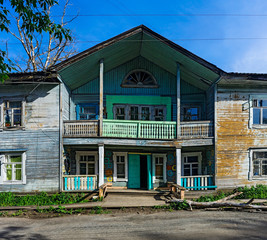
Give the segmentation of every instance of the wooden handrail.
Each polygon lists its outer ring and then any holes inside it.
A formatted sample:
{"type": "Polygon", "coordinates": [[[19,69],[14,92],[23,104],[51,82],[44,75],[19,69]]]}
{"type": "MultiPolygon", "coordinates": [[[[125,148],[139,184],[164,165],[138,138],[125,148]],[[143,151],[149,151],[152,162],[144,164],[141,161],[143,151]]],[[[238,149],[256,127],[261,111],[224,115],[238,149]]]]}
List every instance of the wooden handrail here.
{"type": "Polygon", "coordinates": [[[170,187],[170,192],[172,193],[177,197],[182,200],[184,200],[185,194],[185,190],[187,189],[177,184],[172,184],[170,187]],[[177,193],[179,192],[180,194],[177,193]]]}
{"type": "Polygon", "coordinates": [[[112,183],[106,183],[102,184],[99,188],[99,196],[100,200],[101,198],[105,198],[107,192],[107,188],[112,186],[112,183]]]}

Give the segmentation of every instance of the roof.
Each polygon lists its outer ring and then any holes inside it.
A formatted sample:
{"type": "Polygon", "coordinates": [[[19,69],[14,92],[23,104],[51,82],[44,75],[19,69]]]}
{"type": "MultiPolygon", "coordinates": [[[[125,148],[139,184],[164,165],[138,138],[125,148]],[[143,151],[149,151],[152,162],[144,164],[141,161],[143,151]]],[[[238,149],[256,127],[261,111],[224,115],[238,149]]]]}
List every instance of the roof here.
{"type": "Polygon", "coordinates": [[[42,71],[40,71],[38,72],[17,73],[12,73],[8,75],[10,77],[3,83],[5,84],[9,84],[28,83],[58,83],[60,82],[57,77],[57,73],[54,71],[48,71],[46,72],[42,71]]]}
{"type": "Polygon", "coordinates": [[[218,81],[218,85],[225,87],[231,88],[235,87],[244,88],[249,88],[253,87],[253,88],[265,86],[267,85],[267,74],[257,73],[242,73],[234,72],[231,72],[223,74],[219,82],[218,81]]]}
{"type": "Polygon", "coordinates": [[[148,33],[153,36],[157,39],[165,43],[165,44],[182,53],[186,56],[191,58],[193,60],[198,62],[204,66],[219,74],[219,73],[223,71],[216,66],[217,65],[212,64],[189,51],[177,44],[171,41],[157,33],[153,31],[149,28],[144,25],[140,25],[136,27],[135,27],[116,36],[100,43],[86,50],[67,59],[59,63],[52,68],[52,69],[56,70],[60,70],[66,67],[75,62],[80,60],[89,55],[110,45],[111,45],[115,42],[119,41],[128,37],[131,35],[141,31],[148,33]]]}
{"type": "Polygon", "coordinates": [[[221,69],[178,45],[155,32],[143,25],[140,25],[92,47],[56,65],[51,69],[59,72],[62,80],[71,90],[75,89],[98,77],[99,73],[99,63],[100,59],[104,59],[104,68],[106,72],[118,66],[139,56],[141,56],[158,65],[167,71],[175,75],[177,72],[177,63],[179,63],[181,67],[181,77],[192,84],[196,85],[202,89],[207,89],[211,84],[217,80],[220,75],[225,72],[221,69]]]}

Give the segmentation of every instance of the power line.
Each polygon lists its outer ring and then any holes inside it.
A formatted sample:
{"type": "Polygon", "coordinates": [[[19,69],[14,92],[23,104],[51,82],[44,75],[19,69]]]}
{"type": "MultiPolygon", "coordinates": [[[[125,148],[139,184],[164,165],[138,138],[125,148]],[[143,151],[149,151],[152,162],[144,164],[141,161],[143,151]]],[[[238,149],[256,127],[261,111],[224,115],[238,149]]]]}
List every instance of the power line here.
{"type": "MultiPolygon", "coordinates": [[[[267,37],[239,37],[235,38],[188,38],[174,39],[166,40],[165,42],[171,41],[175,42],[182,41],[221,41],[228,40],[226,41],[237,40],[267,40],[267,37]]],[[[129,39],[125,39],[120,41],[131,42],[152,42],[161,41],[163,40],[151,39],[152,40],[148,39],[138,40],[139,39],[133,40],[129,39]]],[[[82,41],[78,41],[70,42],[70,44],[73,43],[100,43],[104,41],[102,40],[86,40],[82,41]]],[[[18,45],[22,43],[9,42],[7,41],[2,41],[1,43],[0,41],[0,45],[4,45],[7,43],[10,45],[18,45]]],[[[46,43],[48,42],[44,42],[42,43],[46,43]]]]}
{"type": "MultiPolygon", "coordinates": [[[[221,13],[216,13],[206,14],[208,13],[200,14],[192,14],[180,13],[174,14],[154,13],[150,14],[148,13],[140,14],[132,13],[112,14],[102,13],[104,14],[79,14],[78,17],[135,17],[143,16],[152,17],[167,17],[171,16],[184,17],[196,17],[194,16],[201,17],[267,17],[267,14],[238,14],[221,13]]],[[[71,17],[75,17],[78,15],[67,14],[64,16],[71,17]]],[[[63,17],[60,15],[52,15],[52,17],[63,17]]]]}

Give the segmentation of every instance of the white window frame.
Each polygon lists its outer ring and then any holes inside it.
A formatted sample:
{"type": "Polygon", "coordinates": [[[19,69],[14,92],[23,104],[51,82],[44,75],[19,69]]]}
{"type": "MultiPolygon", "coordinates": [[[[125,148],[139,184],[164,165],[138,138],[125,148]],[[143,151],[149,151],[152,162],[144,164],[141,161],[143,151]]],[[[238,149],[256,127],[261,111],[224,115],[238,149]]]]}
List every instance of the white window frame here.
{"type": "Polygon", "coordinates": [[[95,168],[95,174],[93,175],[98,175],[98,152],[94,151],[76,151],[76,174],[79,175],[80,175],[80,156],[83,155],[90,155],[95,157],[95,162],[94,160],[95,168]]]}
{"type": "Polygon", "coordinates": [[[249,149],[249,171],[248,176],[249,180],[265,180],[267,179],[267,175],[254,176],[253,173],[254,172],[253,165],[253,153],[256,152],[267,152],[267,148],[263,149],[249,149]]]}
{"type": "Polygon", "coordinates": [[[198,158],[198,175],[201,175],[202,171],[202,152],[191,152],[189,153],[182,153],[182,176],[184,176],[184,157],[197,156],[198,158]]]}
{"type": "Polygon", "coordinates": [[[18,129],[25,129],[25,111],[26,101],[24,99],[18,98],[10,98],[8,99],[1,99],[0,102],[0,131],[4,130],[13,129],[11,130],[18,129]],[[17,126],[5,127],[5,123],[4,114],[5,116],[4,112],[5,102],[21,102],[21,126],[17,126]]]}
{"type": "Polygon", "coordinates": [[[167,182],[166,168],[167,160],[167,154],[152,154],[152,169],[153,175],[152,173],[153,177],[153,183],[160,182],[168,183],[167,182]],[[163,157],[163,180],[159,179],[156,179],[156,174],[155,176],[156,168],[156,157],[163,157]]]}
{"type": "Polygon", "coordinates": [[[257,95],[250,95],[249,98],[249,126],[250,130],[252,128],[267,128],[267,124],[253,124],[253,101],[256,100],[267,100],[267,95],[265,94],[261,94],[257,95]]]}
{"type": "Polygon", "coordinates": [[[22,152],[7,152],[9,153],[0,154],[1,172],[0,180],[0,184],[10,185],[17,184],[26,184],[26,152],[20,153],[22,152]],[[6,161],[6,156],[18,156],[16,155],[21,155],[21,160],[22,158],[21,165],[22,165],[21,169],[21,173],[22,179],[20,180],[12,180],[10,181],[6,180],[6,171],[5,164],[9,164],[6,161]]]}
{"type": "Polygon", "coordinates": [[[128,182],[128,153],[126,152],[114,152],[113,155],[113,163],[114,167],[113,172],[113,181],[116,182],[122,181],[124,182],[128,182]],[[125,178],[118,178],[117,175],[117,156],[124,156],[125,160],[125,178]]]}

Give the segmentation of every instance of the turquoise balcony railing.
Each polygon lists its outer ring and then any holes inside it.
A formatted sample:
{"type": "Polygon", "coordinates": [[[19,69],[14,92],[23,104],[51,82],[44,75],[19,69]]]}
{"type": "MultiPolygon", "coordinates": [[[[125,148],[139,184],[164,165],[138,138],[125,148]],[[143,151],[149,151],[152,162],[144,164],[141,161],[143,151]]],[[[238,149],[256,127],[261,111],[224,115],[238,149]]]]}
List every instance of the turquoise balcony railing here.
{"type": "Polygon", "coordinates": [[[176,122],[170,122],[148,121],[138,121],[128,120],[130,121],[124,120],[103,120],[103,137],[110,137],[131,138],[154,139],[174,139],[176,136],[176,122]]]}
{"type": "MultiPolygon", "coordinates": [[[[145,121],[123,120],[119,120],[103,119],[103,130],[102,137],[126,138],[147,139],[154,139],[171,140],[177,138],[176,122],[172,121],[145,121]]],[[[98,129],[99,127],[99,121],[85,121],[79,120],[81,121],[64,121],[64,137],[100,137],[98,129]]],[[[204,138],[213,137],[213,123],[210,121],[193,121],[191,122],[181,122],[180,129],[180,135],[177,139],[204,138]]]]}

